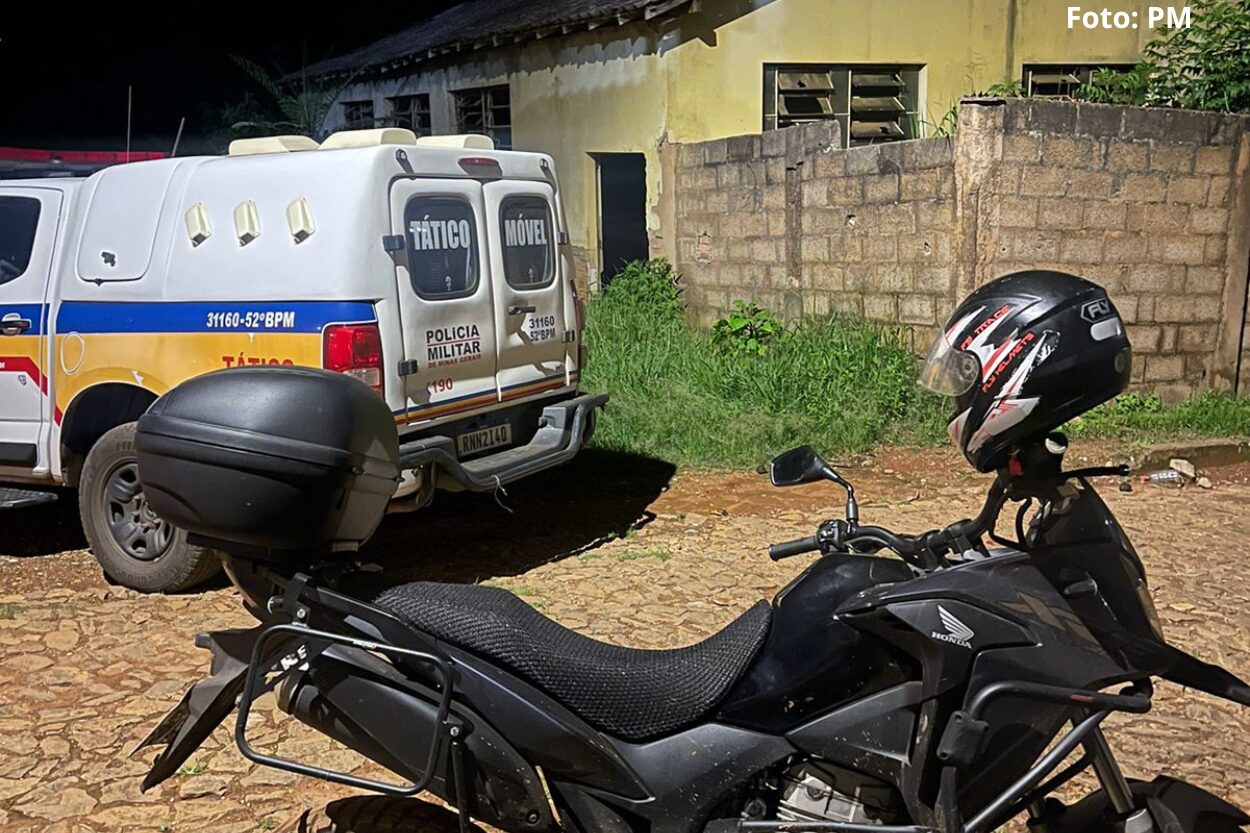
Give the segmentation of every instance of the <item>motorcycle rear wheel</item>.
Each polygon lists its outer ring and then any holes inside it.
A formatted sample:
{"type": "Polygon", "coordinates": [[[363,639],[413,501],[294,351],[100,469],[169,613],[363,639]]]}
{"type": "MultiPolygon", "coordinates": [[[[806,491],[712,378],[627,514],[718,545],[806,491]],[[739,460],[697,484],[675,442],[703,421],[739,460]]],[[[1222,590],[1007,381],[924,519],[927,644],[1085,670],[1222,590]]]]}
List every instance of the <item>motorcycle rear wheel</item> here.
{"type": "MultiPolygon", "coordinates": [[[[456,813],[444,807],[413,798],[395,798],[383,796],[354,796],[331,802],[324,807],[307,811],[278,829],[275,833],[459,833],[459,818],[456,813]]],[[[470,830],[481,833],[481,828],[471,824],[470,830]]]]}

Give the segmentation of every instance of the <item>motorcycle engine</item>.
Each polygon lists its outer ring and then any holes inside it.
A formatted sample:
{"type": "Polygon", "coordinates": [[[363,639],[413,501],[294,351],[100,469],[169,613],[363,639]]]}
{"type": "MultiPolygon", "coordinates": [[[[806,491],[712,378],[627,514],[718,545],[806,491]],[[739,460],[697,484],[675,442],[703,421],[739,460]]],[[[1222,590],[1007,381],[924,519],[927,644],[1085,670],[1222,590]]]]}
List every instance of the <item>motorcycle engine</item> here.
{"type": "Polygon", "coordinates": [[[905,824],[906,820],[899,798],[890,786],[869,776],[823,763],[805,762],[784,772],[780,779],[777,817],[784,821],[831,821],[861,824],[905,824]]]}

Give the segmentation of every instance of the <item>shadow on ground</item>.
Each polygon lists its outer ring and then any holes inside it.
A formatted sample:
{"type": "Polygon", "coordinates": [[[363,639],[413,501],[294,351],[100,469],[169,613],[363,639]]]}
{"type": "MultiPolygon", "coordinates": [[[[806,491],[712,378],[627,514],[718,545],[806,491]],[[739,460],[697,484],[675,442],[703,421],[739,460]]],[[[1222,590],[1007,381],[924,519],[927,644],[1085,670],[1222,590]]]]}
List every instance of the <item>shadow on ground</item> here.
{"type": "Polygon", "coordinates": [[[76,492],[70,489],[58,490],[58,501],[27,509],[7,510],[0,513],[0,554],[19,557],[45,556],[67,551],[82,549],[87,546],[82,532],[76,492]]]}
{"type": "Polygon", "coordinates": [[[647,457],[592,448],[565,465],[510,485],[498,493],[439,493],[431,506],[411,514],[388,516],[361,555],[366,560],[376,561],[390,579],[471,582],[523,573],[539,565],[582,553],[648,522],[647,508],[668,486],[676,470],[671,463],[647,457]]]}

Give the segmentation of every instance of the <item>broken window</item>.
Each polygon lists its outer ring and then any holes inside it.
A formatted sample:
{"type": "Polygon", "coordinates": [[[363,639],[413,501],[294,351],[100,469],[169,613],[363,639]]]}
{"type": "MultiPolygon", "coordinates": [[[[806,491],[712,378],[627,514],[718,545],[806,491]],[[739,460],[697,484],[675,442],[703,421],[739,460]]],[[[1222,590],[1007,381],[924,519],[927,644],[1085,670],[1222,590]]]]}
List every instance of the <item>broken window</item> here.
{"type": "Polygon", "coordinates": [[[1089,83],[1095,72],[1106,69],[1120,74],[1134,69],[1132,64],[1112,64],[1108,65],[1088,64],[1033,64],[1024,66],[1022,84],[1024,94],[1033,97],[1072,97],[1082,85],[1089,83]]]}
{"type": "Polygon", "coordinates": [[[490,136],[498,149],[512,149],[512,137],[509,89],[508,85],[453,91],[457,129],[458,133],[478,133],[490,136]]]}
{"type": "Polygon", "coordinates": [[[387,98],[388,108],[387,125],[412,130],[418,137],[432,135],[431,122],[430,99],[428,94],[415,94],[387,98]]]}
{"type": "Polygon", "coordinates": [[[798,65],[766,64],[764,68],[764,109],[763,128],[767,130],[816,121],[835,120],[840,123],[844,145],[848,146],[915,138],[920,135],[920,77],[922,67],[914,65],[798,65]]]}
{"type": "Polygon", "coordinates": [[[342,102],[345,125],[346,129],[365,129],[374,127],[374,104],[372,100],[358,100],[356,101],[346,101],[342,102]]]}

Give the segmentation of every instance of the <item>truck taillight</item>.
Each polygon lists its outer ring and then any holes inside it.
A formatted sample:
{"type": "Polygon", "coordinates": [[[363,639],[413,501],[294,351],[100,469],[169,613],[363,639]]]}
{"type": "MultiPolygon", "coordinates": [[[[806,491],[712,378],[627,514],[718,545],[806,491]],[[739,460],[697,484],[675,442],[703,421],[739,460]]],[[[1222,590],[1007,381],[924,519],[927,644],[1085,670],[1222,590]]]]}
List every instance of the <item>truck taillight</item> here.
{"type": "Polygon", "coordinates": [[[368,324],[330,325],[323,332],[323,367],[328,370],[345,373],[365,383],[381,395],[384,391],[381,338],[377,323],[368,324]]]}

